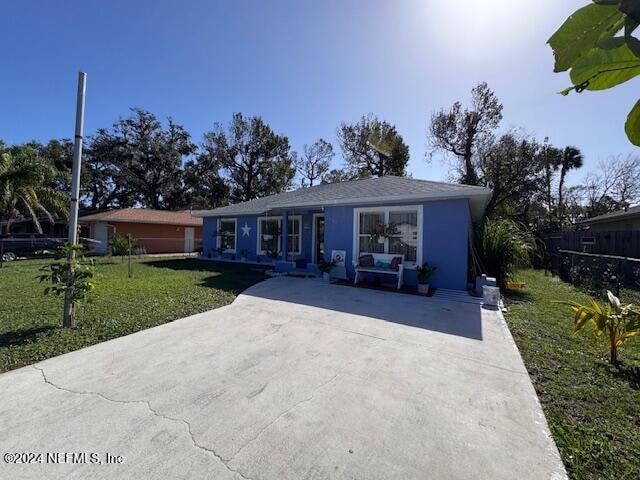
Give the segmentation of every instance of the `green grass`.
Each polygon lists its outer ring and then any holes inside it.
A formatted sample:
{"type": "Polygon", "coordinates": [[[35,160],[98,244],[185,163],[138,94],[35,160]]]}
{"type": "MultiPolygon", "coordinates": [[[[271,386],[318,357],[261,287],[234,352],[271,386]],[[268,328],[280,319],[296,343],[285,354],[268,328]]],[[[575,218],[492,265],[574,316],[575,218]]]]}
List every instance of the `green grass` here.
{"type": "Polygon", "coordinates": [[[43,295],[44,285],[37,280],[39,268],[49,262],[44,260],[19,261],[5,264],[0,273],[0,371],[6,371],[107,340],[231,303],[239,292],[264,278],[264,274],[247,266],[219,264],[195,259],[169,258],[146,258],[133,260],[133,278],[128,278],[127,265],[118,258],[100,258],[96,260],[97,281],[93,302],[80,305],[78,312],[78,329],[61,329],[62,298],[43,295]]]}
{"type": "MultiPolygon", "coordinates": [[[[526,289],[506,293],[508,311],[507,320],[541,402],[555,440],[570,477],[576,479],[640,479],[640,338],[631,339],[620,351],[621,367],[616,369],[607,363],[607,346],[604,340],[595,340],[591,334],[571,336],[573,317],[570,308],[553,302],[573,300],[584,302],[588,297],[569,285],[540,271],[529,270],[520,273],[515,277],[526,282],[526,289]]],[[[632,302],[622,292],[622,301],[632,302]]]]}

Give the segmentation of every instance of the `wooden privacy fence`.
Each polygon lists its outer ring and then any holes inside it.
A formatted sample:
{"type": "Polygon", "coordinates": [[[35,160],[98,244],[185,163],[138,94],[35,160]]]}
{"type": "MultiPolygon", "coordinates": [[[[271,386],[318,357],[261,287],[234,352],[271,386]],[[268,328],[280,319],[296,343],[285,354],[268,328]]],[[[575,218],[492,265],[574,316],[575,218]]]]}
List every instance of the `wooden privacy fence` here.
{"type": "Polygon", "coordinates": [[[544,239],[546,250],[550,255],[556,254],[560,250],[564,250],[576,252],[610,255],[631,258],[640,258],[640,231],[577,231],[573,232],[562,232],[546,235],[544,239]]]}

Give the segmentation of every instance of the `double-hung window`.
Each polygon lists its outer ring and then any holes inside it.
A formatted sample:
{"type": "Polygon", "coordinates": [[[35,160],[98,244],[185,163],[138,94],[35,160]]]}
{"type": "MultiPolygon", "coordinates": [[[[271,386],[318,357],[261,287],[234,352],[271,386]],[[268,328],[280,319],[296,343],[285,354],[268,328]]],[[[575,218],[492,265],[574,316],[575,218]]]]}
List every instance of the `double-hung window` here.
{"type": "MultiPolygon", "coordinates": [[[[282,217],[261,217],[258,223],[258,242],[260,254],[265,254],[270,251],[281,253],[282,249],[282,217]]],[[[297,216],[291,216],[288,220],[288,254],[300,254],[302,237],[301,230],[301,217],[297,216]]]]}
{"type": "Polygon", "coordinates": [[[364,253],[376,253],[399,254],[404,255],[405,262],[411,265],[421,262],[422,222],[422,206],[403,207],[381,207],[358,209],[354,209],[355,232],[357,236],[354,240],[354,253],[356,257],[364,253]]]}
{"type": "Polygon", "coordinates": [[[301,254],[301,217],[289,217],[288,222],[288,253],[293,254],[301,254]]]}
{"type": "Polygon", "coordinates": [[[236,247],[236,225],[237,223],[235,218],[221,218],[219,221],[219,235],[218,237],[219,247],[223,249],[227,252],[235,253],[236,247]]]}
{"type": "Polygon", "coordinates": [[[280,250],[280,217],[266,217],[259,219],[259,232],[258,230],[259,238],[259,249],[260,253],[265,254],[270,251],[278,253],[280,250]]]}

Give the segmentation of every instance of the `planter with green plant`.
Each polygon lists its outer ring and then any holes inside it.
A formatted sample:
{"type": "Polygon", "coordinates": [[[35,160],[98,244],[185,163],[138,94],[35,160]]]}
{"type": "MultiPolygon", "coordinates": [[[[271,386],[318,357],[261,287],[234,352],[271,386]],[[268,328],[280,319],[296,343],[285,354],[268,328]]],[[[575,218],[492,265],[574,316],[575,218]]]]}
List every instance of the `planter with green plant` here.
{"type": "Polygon", "coordinates": [[[320,271],[322,273],[323,279],[327,282],[331,281],[330,280],[330,273],[332,269],[336,266],[336,262],[332,261],[329,261],[323,260],[319,262],[318,267],[320,271]]]}
{"type": "Polygon", "coordinates": [[[429,281],[430,278],[436,270],[436,266],[431,266],[427,263],[425,263],[421,266],[417,266],[416,271],[418,284],[417,289],[420,294],[428,294],[430,286],[429,281]]]}

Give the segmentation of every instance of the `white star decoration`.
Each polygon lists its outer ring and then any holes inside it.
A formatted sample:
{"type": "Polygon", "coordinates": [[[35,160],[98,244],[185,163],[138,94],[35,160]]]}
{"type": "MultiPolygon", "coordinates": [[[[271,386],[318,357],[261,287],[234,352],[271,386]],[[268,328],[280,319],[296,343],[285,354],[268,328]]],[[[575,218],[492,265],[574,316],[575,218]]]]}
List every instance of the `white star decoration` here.
{"type": "Polygon", "coordinates": [[[249,227],[245,221],[245,223],[243,227],[241,227],[242,233],[243,231],[243,236],[248,236],[250,235],[250,231],[252,227],[249,227]]]}

